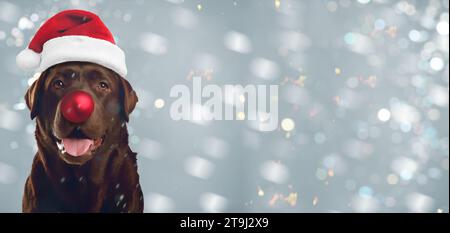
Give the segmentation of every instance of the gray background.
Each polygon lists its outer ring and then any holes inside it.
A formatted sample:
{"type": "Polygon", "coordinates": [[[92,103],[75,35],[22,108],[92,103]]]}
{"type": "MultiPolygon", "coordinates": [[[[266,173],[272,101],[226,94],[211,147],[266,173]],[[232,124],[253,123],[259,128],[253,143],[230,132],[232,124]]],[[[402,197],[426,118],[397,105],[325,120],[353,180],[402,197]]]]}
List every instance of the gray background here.
{"type": "Polygon", "coordinates": [[[449,212],[449,198],[448,56],[449,50],[448,23],[448,0],[410,1],[378,0],[295,1],[279,0],[279,7],[273,0],[232,0],[88,1],[8,1],[0,0],[0,212],[20,212],[24,181],[29,173],[36,147],[33,136],[34,126],[23,100],[32,73],[21,72],[15,65],[15,56],[26,44],[43,21],[60,10],[72,8],[88,9],[99,14],[115,35],[119,46],[126,52],[129,72],[128,78],[138,93],[140,101],[130,121],[130,139],[132,149],[139,153],[139,170],[146,203],[145,210],[151,212],[449,212]],[[189,84],[190,71],[209,79],[210,84],[280,84],[279,119],[290,118],[295,122],[295,129],[289,133],[281,129],[271,132],[259,132],[246,121],[214,121],[204,125],[187,121],[174,122],[169,115],[170,102],[169,91],[174,84],[189,84]],[[384,107],[392,114],[388,121],[381,121],[377,113],[384,107]],[[156,98],[165,99],[165,106],[159,110],[153,105],[156,98]]]}

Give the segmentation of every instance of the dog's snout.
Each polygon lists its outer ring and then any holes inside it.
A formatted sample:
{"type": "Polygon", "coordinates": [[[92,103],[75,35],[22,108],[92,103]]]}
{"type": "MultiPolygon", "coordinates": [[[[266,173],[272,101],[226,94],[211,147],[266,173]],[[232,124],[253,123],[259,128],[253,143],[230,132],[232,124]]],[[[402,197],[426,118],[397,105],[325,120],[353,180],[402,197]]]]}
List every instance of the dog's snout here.
{"type": "Polygon", "coordinates": [[[68,93],[64,96],[61,101],[61,112],[65,119],[73,123],[81,123],[87,121],[94,109],[94,101],[91,95],[86,92],[79,90],[68,93]]]}

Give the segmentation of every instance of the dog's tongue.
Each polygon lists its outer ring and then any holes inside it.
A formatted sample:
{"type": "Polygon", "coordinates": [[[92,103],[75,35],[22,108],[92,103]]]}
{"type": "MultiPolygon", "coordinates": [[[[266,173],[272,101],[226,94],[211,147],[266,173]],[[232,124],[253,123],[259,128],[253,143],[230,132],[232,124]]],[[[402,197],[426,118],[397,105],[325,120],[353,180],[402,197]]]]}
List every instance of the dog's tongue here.
{"type": "Polygon", "coordinates": [[[80,156],[87,153],[90,147],[90,146],[94,144],[94,141],[90,139],[80,139],[66,138],[61,140],[67,153],[73,156],[80,156]]]}

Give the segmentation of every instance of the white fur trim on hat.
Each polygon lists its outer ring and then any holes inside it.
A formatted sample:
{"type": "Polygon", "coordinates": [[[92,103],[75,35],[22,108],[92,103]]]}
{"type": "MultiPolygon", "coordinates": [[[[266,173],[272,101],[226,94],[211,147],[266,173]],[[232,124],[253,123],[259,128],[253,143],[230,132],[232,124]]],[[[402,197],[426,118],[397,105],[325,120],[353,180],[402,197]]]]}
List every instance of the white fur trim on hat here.
{"type": "Polygon", "coordinates": [[[123,77],[126,77],[127,71],[124,52],[116,45],[111,43],[108,41],[85,36],[65,36],[55,38],[48,41],[44,44],[39,67],[36,71],[42,72],[54,65],[66,62],[74,61],[89,62],[95,63],[101,65],[114,71],[123,77]]]}
{"type": "Polygon", "coordinates": [[[40,63],[41,58],[39,54],[28,48],[27,48],[23,50],[16,56],[16,63],[18,67],[24,70],[32,70],[38,68],[40,63]]]}

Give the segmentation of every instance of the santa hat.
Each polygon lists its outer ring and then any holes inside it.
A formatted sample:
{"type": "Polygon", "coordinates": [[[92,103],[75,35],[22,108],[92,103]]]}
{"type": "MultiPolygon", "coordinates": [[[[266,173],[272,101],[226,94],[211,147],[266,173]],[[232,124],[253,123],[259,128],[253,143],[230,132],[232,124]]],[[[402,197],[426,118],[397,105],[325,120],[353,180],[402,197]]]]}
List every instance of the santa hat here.
{"type": "Polygon", "coordinates": [[[50,18],[40,27],[27,47],[16,56],[16,63],[20,68],[29,70],[31,69],[37,72],[41,72],[54,65],[65,62],[76,61],[92,62],[101,65],[114,71],[123,77],[127,74],[124,52],[116,45],[112,34],[106,26],[96,14],[87,11],[79,10],[67,10],[59,13],[50,18]]]}

